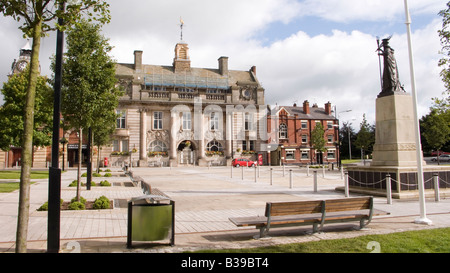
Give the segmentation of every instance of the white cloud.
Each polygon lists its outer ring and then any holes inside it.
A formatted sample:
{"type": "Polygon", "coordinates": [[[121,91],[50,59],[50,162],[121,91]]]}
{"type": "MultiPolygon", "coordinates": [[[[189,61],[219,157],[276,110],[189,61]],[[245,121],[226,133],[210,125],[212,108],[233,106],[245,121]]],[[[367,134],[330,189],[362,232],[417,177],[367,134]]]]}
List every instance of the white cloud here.
{"type": "MultiPolygon", "coordinates": [[[[221,56],[228,56],[230,69],[248,70],[253,65],[257,65],[257,75],[266,90],[266,104],[291,105],[295,100],[299,105],[305,100],[322,105],[328,101],[337,106],[337,112],[349,109],[354,110],[341,116],[344,121],[355,117],[354,125],[358,125],[365,112],[370,123],[374,122],[375,99],[380,90],[378,59],[376,52],[376,40],[374,36],[357,30],[359,22],[370,22],[379,25],[400,25],[405,30],[403,1],[389,1],[387,5],[385,0],[307,0],[299,2],[292,0],[245,0],[218,1],[190,0],[144,1],[132,0],[128,1],[110,0],[112,22],[103,28],[105,36],[110,38],[110,44],[114,46],[113,55],[118,62],[133,63],[133,51],[139,49],[144,51],[144,63],[170,65],[174,55],[174,46],[179,40],[179,20],[181,15],[185,23],[184,38],[189,44],[192,67],[217,67],[217,59],[221,56]],[[263,44],[261,34],[273,23],[289,24],[297,18],[307,15],[337,22],[349,23],[355,31],[333,30],[331,34],[311,36],[302,31],[302,25],[289,37],[269,44],[263,44]]],[[[441,27],[437,12],[445,7],[441,0],[417,0],[409,3],[413,18],[413,41],[420,114],[426,113],[433,97],[440,96],[444,88],[439,76],[438,60],[439,40],[436,31],[441,27]],[[414,25],[414,14],[432,14],[437,19],[424,26],[414,25]]],[[[12,19],[1,17],[0,22],[0,38],[9,37],[9,42],[0,45],[2,52],[0,73],[4,82],[13,58],[17,58],[19,49],[25,44],[17,27],[11,23],[12,19]]],[[[403,31],[391,38],[391,45],[395,49],[400,71],[400,79],[410,92],[409,66],[406,36],[403,31]]],[[[55,47],[54,35],[45,39],[41,56],[42,70],[48,73],[49,58],[55,47]]]]}

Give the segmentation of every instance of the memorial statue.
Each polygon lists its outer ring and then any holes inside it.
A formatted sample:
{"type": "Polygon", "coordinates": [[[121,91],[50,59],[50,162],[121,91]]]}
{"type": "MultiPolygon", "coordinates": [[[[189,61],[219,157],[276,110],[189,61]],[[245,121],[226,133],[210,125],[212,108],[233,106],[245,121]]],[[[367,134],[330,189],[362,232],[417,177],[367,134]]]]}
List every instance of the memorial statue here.
{"type": "Polygon", "coordinates": [[[379,45],[378,52],[379,56],[383,56],[384,63],[384,67],[382,79],[382,90],[379,96],[383,96],[392,94],[395,92],[405,92],[405,91],[399,80],[399,76],[397,64],[394,55],[394,50],[389,45],[389,41],[391,37],[382,40],[382,44],[379,45]]]}

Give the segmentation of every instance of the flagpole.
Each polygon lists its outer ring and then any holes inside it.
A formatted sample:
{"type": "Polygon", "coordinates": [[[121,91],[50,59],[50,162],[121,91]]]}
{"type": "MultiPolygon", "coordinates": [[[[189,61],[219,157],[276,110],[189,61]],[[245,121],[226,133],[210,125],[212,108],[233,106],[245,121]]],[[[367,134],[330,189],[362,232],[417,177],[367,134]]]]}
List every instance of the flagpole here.
{"type": "Polygon", "coordinates": [[[416,86],[412,48],[411,35],[411,20],[409,12],[407,0],[404,0],[406,19],[407,34],[409,55],[410,69],[411,84],[413,99],[414,120],[415,124],[415,133],[416,151],[418,178],[419,193],[420,213],[420,218],[415,219],[415,223],[420,224],[424,224],[431,225],[432,221],[427,218],[426,213],[424,186],[423,165],[422,152],[420,138],[420,130],[418,118],[416,86]]]}

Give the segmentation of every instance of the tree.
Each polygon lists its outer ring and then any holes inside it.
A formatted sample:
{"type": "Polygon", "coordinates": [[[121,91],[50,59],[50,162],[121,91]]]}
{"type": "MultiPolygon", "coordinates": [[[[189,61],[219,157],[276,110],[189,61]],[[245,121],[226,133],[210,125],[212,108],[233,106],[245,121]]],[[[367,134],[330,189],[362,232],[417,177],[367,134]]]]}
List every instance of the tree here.
{"type": "MultiPolygon", "coordinates": [[[[430,113],[422,119],[424,121],[422,122],[423,134],[427,142],[430,147],[435,150],[440,151],[443,146],[450,140],[450,120],[448,119],[448,115],[441,113],[436,109],[432,108],[430,113]]],[[[439,159],[439,152],[438,155],[438,164],[440,164],[439,159]]]]}
{"type": "Polygon", "coordinates": [[[444,106],[448,110],[450,107],[450,0],[447,4],[447,9],[442,10],[438,13],[443,19],[442,29],[437,31],[439,35],[442,47],[441,54],[444,56],[440,59],[438,64],[442,69],[440,74],[447,90],[443,93],[447,95],[443,100],[434,99],[438,105],[444,106]]]}
{"type": "MultiPolygon", "coordinates": [[[[25,104],[26,90],[28,84],[27,69],[21,73],[12,75],[4,85],[1,91],[4,97],[5,101],[4,105],[0,109],[0,149],[8,151],[11,146],[21,147],[23,140],[24,121],[23,121],[25,104]]],[[[48,85],[48,81],[46,77],[40,76],[37,78],[36,91],[36,97],[34,121],[33,136],[33,146],[43,147],[51,144],[52,120],[52,111],[53,93],[52,88],[48,85]]]]}
{"type": "Polygon", "coordinates": [[[19,22],[23,22],[19,29],[23,32],[24,36],[32,39],[32,49],[27,89],[25,99],[25,106],[23,124],[22,159],[19,198],[18,219],[16,239],[16,252],[26,252],[29,214],[30,176],[32,161],[33,138],[35,99],[36,94],[37,78],[39,74],[39,59],[41,38],[51,31],[58,29],[62,30],[71,25],[86,14],[92,20],[97,20],[101,22],[106,22],[110,20],[109,9],[108,11],[109,4],[104,0],[85,0],[71,1],[65,10],[57,8],[65,4],[66,0],[0,0],[0,12],[5,16],[9,16],[19,22]],[[65,22],[65,25],[60,25],[55,22],[59,18],[65,22]]]}
{"type": "MultiPolygon", "coordinates": [[[[65,121],[74,128],[80,130],[79,147],[79,157],[81,160],[82,145],[82,130],[91,128],[94,136],[98,131],[99,137],[106,133],[112,133],[117,117],[115,111],[118,105],[118,99],[121,94],[115,86],[116,82],[115,73],[115,63],[108,54],[112,48],[108,43],[108,40],[100,34],[101,26],[97,24],[92,24],[85,20],[81,20],[78,24],[68,32],[67,39],[67,52],[64,57],[62,88],[62,110],[65,121]]],[[[81,161],[79,159],[78,170],[77,199],[79,200],[80,196],[81,168],[81,161]]]]}
{"type": "Polygon", "coordinates": [[[354,143],[356,139],[356,135],[353,128],[352,127],[350,122],[343,122],[343,125],[339,132],[340,132],[341,145],[340,146],[342,152],[341,154],[342,158],[346,158],[351,159],[355,151],[354,143]],[[350,152],[352,153],[350,156],[350,152]],[[350,143],[350,148],[349,146],[350,143]]]}
{"type": "Polygon", "coordinates": [[[323,158],[322,153],[327,150],[326,149],[325,147],[326,141],[324,136],[325,132],[323,125],[320,123],[316,123],[316,127],[312,130],[311,135],[311,144],[315,151],[320,153],[319,163],[323,163],[323,158]]]}
{"type": "Polygon", "coordinates": [[[365,164],[365,151],[370,152],[372,149],[374,142],[375,142],[374,131],[368,123],[364,113],[363,118],[363,119],[360,125],[360,130],[357,135],[357,137],[354,143],[357,148],[361,149],[361,156],[364,161],[364,166],[365,164]]]}

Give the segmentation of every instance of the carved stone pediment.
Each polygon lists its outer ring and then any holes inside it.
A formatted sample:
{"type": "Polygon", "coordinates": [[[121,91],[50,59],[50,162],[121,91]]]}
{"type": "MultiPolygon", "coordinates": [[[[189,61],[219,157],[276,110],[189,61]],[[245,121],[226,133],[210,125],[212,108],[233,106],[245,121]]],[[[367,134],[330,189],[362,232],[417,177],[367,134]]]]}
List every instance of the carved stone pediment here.
{"type": "Polygon", "coordinates": [[[208,142],[214,140],[214,139],[219,140],[223,140],[223,131],[220,130],[214,131],[207,130],[209,131],[205,132],[204,138],[206,142],[208,142]]]}
{"type": "Polygon", "coordinates": [[[169,131],[167,130],[149,130],[147,133],[147,142],[150,142],[154,140],[158,140],[165,141],[168,139],[169,135],[169,131]]]}
{"type": "Polygon", "coordinates": [[[190,130],[181,130],[177,132],[177,141],[186,140],[193,140],[194,136],[193,132],[190,130]]]}

